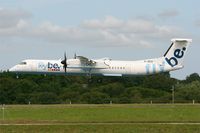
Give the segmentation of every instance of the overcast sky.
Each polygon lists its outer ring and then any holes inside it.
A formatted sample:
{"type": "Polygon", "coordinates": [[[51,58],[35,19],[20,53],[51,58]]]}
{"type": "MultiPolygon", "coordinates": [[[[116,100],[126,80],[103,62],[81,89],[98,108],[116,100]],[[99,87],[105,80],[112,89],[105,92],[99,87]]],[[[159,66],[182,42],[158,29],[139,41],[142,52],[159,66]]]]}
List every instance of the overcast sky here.
{"type": "Polygon", "coordinates": [[[199,51],[200,49],[199,43],[200,43],[199,35],[200,31],[200,1],[196,0],[130,0],[0,0],[0,69],[5,70],[25,59],[59,59],[63,57],[64,50],[66,51],[69,58],[75,53],[94,59],[96,58],[109,57],[113,59],[128,60],[135,60],[162,56],[169,47],[171,38],[192,38],[193,42],[187,53],[185,60],[185,68],[175,72],[171,72],[171,75],[176,78],[183,79],[188,75],[194,72],[200,73],[199,51]]]}

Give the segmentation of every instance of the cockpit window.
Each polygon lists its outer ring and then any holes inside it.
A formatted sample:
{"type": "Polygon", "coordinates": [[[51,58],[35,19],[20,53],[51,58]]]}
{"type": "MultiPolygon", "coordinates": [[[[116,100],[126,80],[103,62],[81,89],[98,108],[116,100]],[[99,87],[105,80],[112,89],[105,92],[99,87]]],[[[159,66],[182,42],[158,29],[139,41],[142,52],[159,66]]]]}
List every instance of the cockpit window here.
{"type": "Polygon", "coordinates": [[[28,63],[24,62],[20,62],[19,65],[26,65],[28,63]]]}

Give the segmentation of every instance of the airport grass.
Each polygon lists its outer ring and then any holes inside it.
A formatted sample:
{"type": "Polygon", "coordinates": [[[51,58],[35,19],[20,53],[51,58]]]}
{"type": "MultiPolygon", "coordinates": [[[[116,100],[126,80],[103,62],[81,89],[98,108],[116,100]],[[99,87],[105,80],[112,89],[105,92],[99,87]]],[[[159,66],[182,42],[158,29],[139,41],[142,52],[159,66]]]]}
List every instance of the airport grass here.
{"type": "Polygon", "coordinates": [[[119,105],[121,104],[117,105],[19,105],[15,105],[5,106],[4,113],[4,121],[3,118],[2,108],[0,111],[0,122],[11,122],[15,123],[24,122],[53,122],[70,123],[83,122],[109,123],[111,122],[116,123],[120,122],[121,123],[126,122],[124,123],[131,122],[200,122],[200,105],[173,105],[167,104],[169,105],[157,104],[150,105],[138,104],[127,104],[119,105]]]}
{"type": "Polygon", "coordinates": [[[200,128],[199,125],[162,125],[144,124],[140,124],[128,125],[130,124],[124,125],[125,124],[121,125],[120,124],[118,125],[51,125],[47,126],[41,125],[21,126],[11,125],[13,126],[0,126],[0,131],[1,133],[8,132],[20,132],[18,133],[24,132],[33,133],[37,132],[54,133],[54,132],[59,133],[180,133],[178,132],[185,133],[198,133],[200,132],[200,128]]]}
{"type": "Polygon", "coordinates": [[[131,104],[96,105],[89,105],[84,105],[11,105],[5,106],[3,119],[3,109],[0,110],[0,132],[13,131],[19,132],[22,131],[28,131],[57,132],[98,132],[137,132],[177,132],[181,131],[182,133],[187,132],[200,132],[200,125],[194,123],[200,123],[200,105],[198,104],[193,105],[191,104],[131,104]],[[177,123],[179,124],[172,124],[177,123]]]}

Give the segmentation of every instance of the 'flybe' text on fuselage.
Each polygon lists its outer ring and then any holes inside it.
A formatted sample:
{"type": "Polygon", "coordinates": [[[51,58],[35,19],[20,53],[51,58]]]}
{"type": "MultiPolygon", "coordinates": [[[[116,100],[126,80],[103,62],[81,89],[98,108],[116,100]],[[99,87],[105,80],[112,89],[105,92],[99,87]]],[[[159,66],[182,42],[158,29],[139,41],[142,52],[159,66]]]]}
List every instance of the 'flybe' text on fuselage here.
{"type": "Polygon", "coordinates": [[[48,62],[48,71],[60,71],[60,66],[56,63],[52,63],[48,62]]]}
{"type": "Polygon", "coordinates": [[[38,65],[38,69],[42,70],[55,71],[60,71],[61,66],[57,63],[53,63],[49,62],[47,64],[45,63],[40,62],[38,65]]]}

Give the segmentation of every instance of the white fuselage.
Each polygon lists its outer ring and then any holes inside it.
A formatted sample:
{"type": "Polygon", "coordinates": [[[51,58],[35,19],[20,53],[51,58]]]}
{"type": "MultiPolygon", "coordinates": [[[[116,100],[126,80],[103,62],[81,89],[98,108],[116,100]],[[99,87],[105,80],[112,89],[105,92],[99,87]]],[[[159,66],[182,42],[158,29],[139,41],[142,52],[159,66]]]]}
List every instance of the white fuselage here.
{"type": "Polygon", "coordinates": [[[107,58],[92,60],[82,56],[77,56],[76,55],[74,59],[68,59],[67,61],[66,55],[65,53],[64,60],[25,60],[20,63],[21,64],[16,65],[10,69],[9,70],[10,72],[21,73],[32,73],[51,74],[55,74],[78,75],[94,75],[113,76],[136,75],[146,75],[158,73],[163,72],[171,71],[183,68],[183,60],[189,45],[192,41],[191,39],[184,39],[178,38],[180,39],[171,39],[172,43],[169,48],[166,52],[163,57],[136,61],[124,61],[112,60],[108,58],[107,58]]]}
{"type": "Polygon", "coordinates": [[[145,60],[133,61],[122,61],[107,59],[105,59],[93,60],[97,62],[97,63],[94,69],[90,67],[84,66],[84,68],[80,68],[80,64],[79,60],[75,59],[69,59],[68,62],[70,64],[67,68],[65,74],[63,66],[61,63],[61,60],[25,60],[21,63],[17,65],[16,65],[10,69],[11,72],[22,73],[28,73],[49,74],[57,74],[78,75],[90,75],[88,74],[95,75],[111,76],[138,75],[147,75],[152,74],[169,71],[179,69],[183,67],[173,67],[173,68],[168,65],[164,59],[164,57],[160,57],[162,58],[149,59],[145,60]]]}

